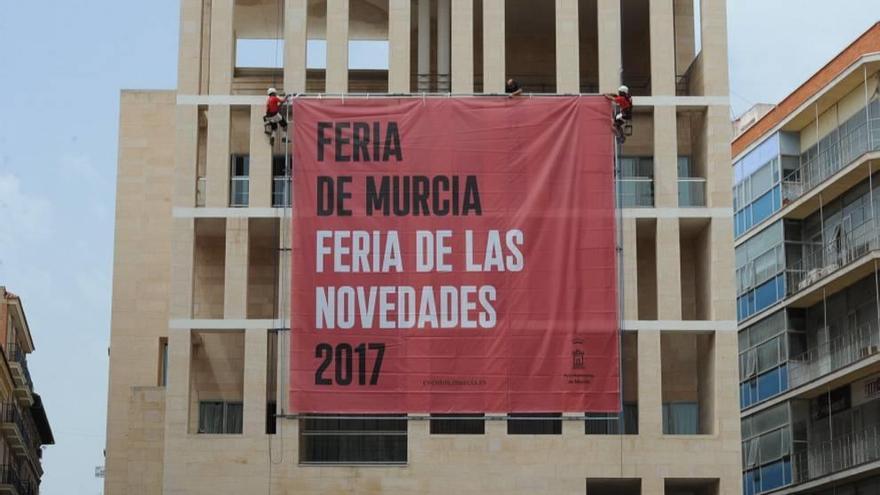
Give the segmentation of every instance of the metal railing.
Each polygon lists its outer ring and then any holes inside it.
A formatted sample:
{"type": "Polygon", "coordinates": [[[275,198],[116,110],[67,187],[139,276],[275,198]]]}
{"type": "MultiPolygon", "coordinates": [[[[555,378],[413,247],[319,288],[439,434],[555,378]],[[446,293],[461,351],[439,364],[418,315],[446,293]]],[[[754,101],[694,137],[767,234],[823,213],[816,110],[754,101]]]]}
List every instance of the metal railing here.
{"type": "Polygon", "coordinates": [[[22,350],[18,344],[11,343],[7,345],[8,357],[10,361],[19,365],[22,369],[22,371],[29,391],[33,391],[33,382],[27,364],[26,353],[22,350]]]}
{"type": "Polygon", "coordinates": [[[0,466],[0,485],[5,485],[13,487],[13,488],[18,495],[32,495],[36,493],[32,483],[20,478],[18,471],[15,466],[4,464],[0,466]]]}
{"type": "Polygon", "coordinates": [[[847,332],[823,344],[816,346],[797,356],[790,358],[788,362],[789,374],[789,388],[793,388],[819,378],[877,353],[880,349],[880,333],[876,322],[868,322],[857,327],[856,330],[847,332]]]}
{"type": "Polygon", "coordinates": [[[798,169],[793,171],[783,178],[783,199],[788,202],[793,201],[814,188],[835,173],[852,163],[866,152],[880,150],[880,140],[875,139],[875,135],[880,133],[880,126],[870,126],[864,123],[840,136],[807,161],[802,163],[798,169]]]}
{"type": "Polygon", "coordinates": [[[793,465],[793,478],[795,483],[801,483],[812,480],[874,461],[880,460],[880,429],[875,425],[865,430],[849,433],[824,442],[809,446],[805,451],[794,453],[792,457],[793,465]]]}
{"type": "Polygon", "coordinates": [[[680,177],[678,180],[678,185],[679,207],[706,207],[706,179],[694,177],[680,177]]]}
{"type": "Polygon", "coordinates": [[[860,259],[870,252],[880,248],[880,231],[874,229],[872,222],[868,221],[846,232],[841,232],[836,239],[821,246],[814,246],[806,256],[786,269],[788,295],[792,295],[805,289],[844,267],[860,259]]]}
{"type": "Polygon", "coordinates": [[[620,206],[624,208],[650,208],[654,206],[654,179],[650,177],[625,177],[617,180],[617,192],[620,206]]]}
{"type": "Polygon", "coordinates": [[[5,423],[14,424],[20,432],[23,441],[26,446],[35,460],[39,458],[40,447],[41,443],[40,436],[34,423],[32,418],[27,414],[22,412],[18,406],[12,402],[3,402],[0,406],[0,422],[5,423]]]}
{"type": "Polygon", "coordinates": [[[273,176],[272,195],[272,206],[277,208],[280,207],[291,207],[290,186],[290,177],[284,176],[273,176]]]}

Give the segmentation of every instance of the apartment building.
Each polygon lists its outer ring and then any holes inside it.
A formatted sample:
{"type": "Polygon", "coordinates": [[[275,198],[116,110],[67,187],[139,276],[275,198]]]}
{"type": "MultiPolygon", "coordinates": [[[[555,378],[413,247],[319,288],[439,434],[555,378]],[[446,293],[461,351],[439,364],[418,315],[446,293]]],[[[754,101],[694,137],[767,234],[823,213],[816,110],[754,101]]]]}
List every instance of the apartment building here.
{"type": "Polygon", "coordinates": [[[27,364],[27,355],[34,351],[34,344],[20,297],[0,285],[0,347],[2,359],[0,366],[0,493],[15,495],[38,495],[42,474],[42,446],[54,444],[54,438],[40,396],[35,392],[27,364]]]}
{"type": "Polygon", "coordinates": [[[182,0],[178,87],[171,91],[122,91],[121,104],[105,485],[107,495],[147,493],[574,493],[632,495],[733,495],[741,492],[739,419],[736,414],[736,343],[726,31],[726,4],[719,0],[182,0]],[[289,362],[290,198],[289,160],[279,140],[273,149],[263,134],[263,106],[267,86],[317,97],[367,98],[389,93],[428,98],[502,93],[508,76],[518,79],[528,95],[613,93],[622,82],[636,94],[633,133],[620,150],[619,178],[622,412],[557,411],[535,414],[333,416],[307,417],[290,413],[285,385],[289,362]],[[242,58],[258,49],[272,62],[254,68],[242,58]],[[357,54],[366,47],[380,52],[381,63],[364,64],[357,54]]]}
{"type": "Polygon", "coordinates": [[[880,381],[880,306],[877,263],[880,201],[873,198],[878,179],[874,170],[880,150],[880,24],[875,25],[733,141],[737,292],[739,331],[744,493],[853,494],[880,494],[880,403],[877,386],[880,381]]]}

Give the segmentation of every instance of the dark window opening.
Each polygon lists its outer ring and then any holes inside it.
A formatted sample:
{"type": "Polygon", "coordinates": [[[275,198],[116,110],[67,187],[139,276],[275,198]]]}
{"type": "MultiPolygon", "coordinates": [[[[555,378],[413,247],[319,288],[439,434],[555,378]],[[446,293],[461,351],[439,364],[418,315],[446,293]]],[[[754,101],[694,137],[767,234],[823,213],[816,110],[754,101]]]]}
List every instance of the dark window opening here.
{"type": "Polygon", "coordinates": [[[508,415],[507,426],[507,433],[510,435],[561,435],[562,431],[562,426],[561,413],[512,413],[508,415]]]}
{"type": "Polygon", "coordinates": [[[300,419],[300,463],[307,464],[403,464],[407,462],[407,417],[401,414],[397,420],[388,416],[350,415],[342,417],[325,416],[300,419]]]}
{"type": "Polygon", "coordinates": [[[430,422],[430,434],[454,434],[477,435],[485,434],[485,425],[484,414],[432,414],[430,422]]]}

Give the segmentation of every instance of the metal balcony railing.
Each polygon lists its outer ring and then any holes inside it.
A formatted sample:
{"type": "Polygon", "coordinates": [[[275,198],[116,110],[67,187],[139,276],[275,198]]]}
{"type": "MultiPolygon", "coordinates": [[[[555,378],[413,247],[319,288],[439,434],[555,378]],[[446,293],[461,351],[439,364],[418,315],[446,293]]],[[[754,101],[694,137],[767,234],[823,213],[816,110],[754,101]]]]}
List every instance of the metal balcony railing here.
{"type": "Polygon", "coordinates": [[[797,356],[790,358],[788,363],[789,371],[789,388],[793,388],[831,373],[880,352],[880,333],[876,322],[868,322],[856,328],[821,345],[816,346],[797,356]]]}
{"type": "Polygon", "coordinates": [[[871,125],[865,123],[839,136],[839,138],[826,146],[807,161],[803,161],[798,169],[793,171],[783,178],[783,202],[792,202],[816,187],[829,177],[852,163],[866,152],[880,150],[880,139],[877,139],[880,128],[872,118],[871,125]]]}
{"type": "Polygon", "coordinates": [[[27,364],[26,353],[22,350],[18,344],[12,343],[7,345],[8,358],[11,364],[20,366],[27,389],[31,392],[33,391],[33,382],[27,364]]]}
{"type": "Polygon", "coordinates": [[[31,483],[21,478],[15,466],[3,464],[0,467],[0,486],[11,487],[17,495],[32,495],[36,493],[36,491],[31,483]]]}
{"type": "Polygon", "coordinates": [[[831,440],[808,446],[806,450],[792,454],[794,483],[802,483],[871,462],[880,460],[880,429],[875,425],[865,430],[849,433],[835,438],[831,440]]]}
{"type": "Polygon", "coordinates": [[[22,442],[21,446],[13,444],[13,449],[19,448],[20,451],[27,452],[37,463],[40,456],[40,437],[32,418],[27,413],[23,413],[16,404],[9,402],[0,403],[0,423],[4,430],[8,430],[10,426],[14,426],[17,430],[22,442]]]}
{"type": "Polygon", "coordinates": [[[617,186],[618,204],[623,208],[650,208],[654,206],[654,180],[650,177],[625,177],[617,180],[617,186]]]}
{"type": "Polygon", "coordinates": [[[880,231],[873,228],[872,222],[868,221],[845,232],[839,233],[834,240],[825,243],[825,247],[814,245],[808,254],[799,261],[786,268],[787,284],[787,291],[789,295],[793,295],[807,288],[830,275],[860,259],[867,254],[880,248],[880,231]]]}
{"type": "Polygon", "coordinates": [[[678,181],[679,207],[706,207],[706,179],[694,177],[680,177],[678,181]]]}

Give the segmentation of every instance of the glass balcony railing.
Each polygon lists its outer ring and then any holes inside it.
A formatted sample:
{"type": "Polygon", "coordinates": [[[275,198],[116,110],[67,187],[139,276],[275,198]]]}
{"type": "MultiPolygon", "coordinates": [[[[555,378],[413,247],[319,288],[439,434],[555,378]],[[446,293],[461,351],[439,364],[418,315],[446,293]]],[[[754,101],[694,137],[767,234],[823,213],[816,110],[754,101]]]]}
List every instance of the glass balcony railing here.
{"type": "Polygon", "coordinates": [[[247,207],[249,203],[249,176],[237,176],[230,179],[230,207],[247,207]]]}
{"type": "Polygon", "coordinates": [[[789,389],[802,385],[850,365],[880,352],[880,332],[876,322],[867,322],[857,328],[820,345],[814,347],[799,355],[790,358],[788,363],[789,383],[789,389]]]}
{"type": "Polygon", "coordinates": [[[623,208],[650,208],[654,206],[654,180],[650,177],[625,177],[617,180],[617,192],[619,205],[623,208]]]}
{"type": "Polygon", "coordinates": [[[802,259],[786,268],[787,284],[788,295],[793,295],[807,288],[830,275],[860,259],[865,255],[880,248],[880,231],[873,228],[872,222],[869,221],[844,233],[841,233],[824,247],[814,245],[802,259]]]}
{"type": "Polygon", "coordinates": [[[835,439],[808,446],[806,450],[795,453],[792,457],[795,483],[802,483],[875,461],[880,460],[880,427],[876,425],[867,429],[842,435],[835,435],[835,439]]]}
{"type": "Polygon", "coordinates": [[[290,188],[290,178],[286,176],[276,176],[273,178],[272,199],[272,206],[277,208],[290,207],[291,205],[290,188]]]}
{"type": "Polygon", "coordinates": [[[198,177],[196,185],[196,207],[205,207],[206,191],[206,177],[198,177]]]}
{"type": "Polygon", "coordinates": [[[803,158],[799,168],[791,172],[783,178],[783,201],[787,203],[795,200],[816,187],[837,172],[851,164],[865,153],[880,150],[880,122],[873,118],[867,123],[863,122],[859,125],[846,131],[838,130],[839,138],[828,144],[821,150],[804,162],[803,158]]]}
{"type": "Polygon", "coordinates": [[[706,179],[694,177],[679,177],[678,182],[679,207],[706,207],[706,179]]]}

